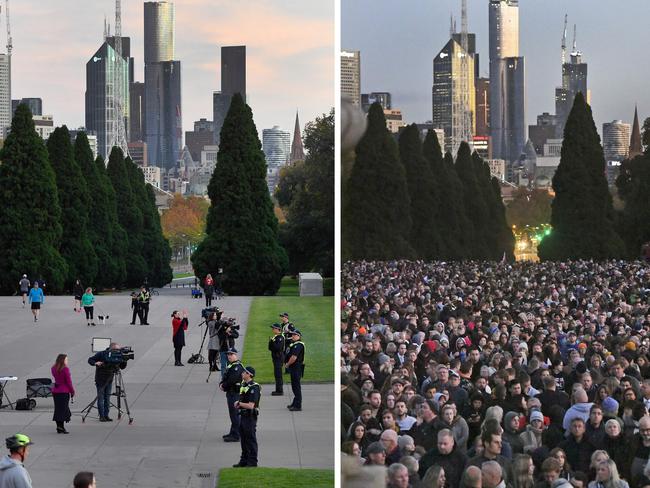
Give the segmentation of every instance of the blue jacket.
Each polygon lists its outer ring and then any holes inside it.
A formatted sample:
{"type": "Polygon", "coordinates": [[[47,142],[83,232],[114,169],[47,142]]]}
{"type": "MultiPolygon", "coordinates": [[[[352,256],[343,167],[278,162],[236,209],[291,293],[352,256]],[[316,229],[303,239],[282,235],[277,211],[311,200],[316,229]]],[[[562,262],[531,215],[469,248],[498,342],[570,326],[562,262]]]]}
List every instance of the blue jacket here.
{"type": "Polygon", "coordinates": [[[41,288],[35,289],[37,288],[31,288],[29,294],[29,303],[36,302],[44,303],[44,296],[43,291],[41,288]]]}

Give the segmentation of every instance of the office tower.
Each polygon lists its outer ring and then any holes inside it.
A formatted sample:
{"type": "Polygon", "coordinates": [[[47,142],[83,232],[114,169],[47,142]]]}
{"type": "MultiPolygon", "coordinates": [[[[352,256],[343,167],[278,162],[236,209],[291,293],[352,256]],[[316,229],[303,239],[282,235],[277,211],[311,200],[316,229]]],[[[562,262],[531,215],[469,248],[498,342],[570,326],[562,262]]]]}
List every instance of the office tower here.
{"type": "Polygon", "coordinates": [[[341,66],[340,67],[340,76],[341,96],[350,100],[353,105],[361,107],[361,98],[360,93],[361,89],[360,76],[360,51],[351,51],[343,50],[340,55],[341,66]]]}
{"type": "Polygon", "coordinates": [[[391,97],[391,93],[387,92],[372,92],[368,94],[361,94],[361,108],[366,114],[373,103],[379,103],[384,110],[390,110],[392,107],[391,97]]]}
{"type": "Polygon", "coordinates": [[[69,133],[72,144],[74,144],[77,136],[80,132],[84,132],[87,138],[90,147],[93,154],[93,160],[97,157],[98,153],[97,146],[97,138],[96,134],[92,131],[90,131],[83,127],[78,128],[69,130],[69,133]]]}
{"type": "Polygon", "coordinates": [[[214,142],[217,146],[220,141],[220,133],[226,116],[230,106],[231,99],[234,94],[239,93],[246,103],[246,46],[223,46],[221,49],[221,90],[213,93],[213,122],[214,142]]]}
{"type": "Polygon", "coordinates": [[[271,129],[263,129],[263,149],[268,168],[278,168],[284,165],[289,161],[291,140],[291,135],[290,131],[282,130],[279,126],[275,126],[271,129]]]}
{"type": "Polygon", "coordinates": [[[628,151],[631,146],[630,141],[631,128],[629,124],[618,119],[608,123],[603,123],[603,146],[604,156],[606,161],[622,161],[628,158],[628,151]]]}
{"type": "Polygon", "coordinates": [[[185,131],[185,145],[189,150],[193,161],[200,161],[202,151],[205,146],[213,145],[214,135],[213,126],[213,122],[204,118],[194,122],[194,131],[185,131]]]}
{"type": "Polygon", "coordinates": [[[144,2],[144,27],[145,101],[144,140],[147,144],[149,164],[167,169],[175,167],[181,152],[182,140],[181,95],[181,62],[174,59],[174,4],[170,1],[144,2]]]}
{"type": "Polygon", "coordinates": [[[30,98],[24,98],[16,100],[12,100],[12,119],[18,105],[24,102],[28,106],[33,116],[34,115],[42,115],[43,110],[42,105],[42,98],[28,97],[30,98]]]}
{"type": "Polygon", "coordinates": [[[11,127],[12,109],[11,90],[10,81],[11,69],[10,56],[3,53],[0,56],[0,137],[4,137],[5,130],[11,127]]]}
{"type": "MultiPolygon", "coordinates": [[[[129,110],[128,96],[129,78],[129,62],[128,57],[118,58],[114,48],[114,38],[107,37],[100,47],[86,64],[85,120],[85,126],[88,131],[92,131],[97,137],[97,151],[103,158],[107,160],[112,147],[111,143],[115,140],[116,121],[115,117],[119,116],[116,112],[114,106],[114,70],[117,68],[121,74],[122,92],[125,96],[125,102],[122,106],[122,118],[128,128],[129,110]]],[[[123,47],[126,39],[122,38],[123,47]]]]}
{"type": "Polygon", "coordinates": [[[293,139],[291,147],[291,151],[289,161],[291,165],[297,161],[301,161],[305,159],[305,157],[303,145],[300,125],[298,116],[298,112],[296,112],[296,117],[295,122],[293,139]]]}
{"type": "Polygon", "coordinates": [[[519,56],[519,19],[518,0],[490,0],[489,7],[490,99],[490,129],[493,159],[504,159],[508,164],[519,158],[525,142],[525,85],[524,79],[525,67],[524,58],[519,56]]]}
{"type": "Polygon", "coordinates": [[[489,78],[477,78],[476,87],[476,99],[475,104],[476,108],[475,123],[475,136],[484,137],[489,137],[489,125],[490,109],[489,98],[490,82],[489,78]]]}
{"type": "Polygon", "coordinates": [[[529,138],[532,143],[535,150],[536,154],[541,156],[543,153],[543,148],[548,139],[555,139],[556,129],[556,116],[548,113],[549,112],[545,112],[537,116],[537,125],[528,125],[529,138]]]}
{"type": "Polygon", "coordinates": [[[142,82],[131,82],[129,91],[130,109],[129,136],[129,142],[144,141],[145,135],[145,120],[146,116],[145,95],[145,84],[142,82]]]}
{"type": "Polygon", "coordinates": [[[128,144],[129,154],[132,160],[136,165],[143,166],[148,166],[147,147],[146,143],[142,141],[133,141],[128,144]]]}
{"type": "Polygon", "coordinates": [[[403,118],[402,113],[400,109],[386,109],[383,111],[386,122],[387,129],[393,134],[397,134],[401,128],[407,126],[403,118]]]}
{"type": "Polygon", "coordinates": [[[578,92],[582,92],[587,103],[591,103],[590,96],[587,85],[587,64],[582,62],[582,52],[577,49],[576,44],[575,24],[574,31],[573,48],[570,54],[570,58],[569,62],[564,62],[565,58],[565,35],[563,38],[563,43],[562,86],[557,88],[555,93],[556,115],[556,138],[563,138],[566,121],[573,105],[575,97],[578,92]]]}
{"type": "Polygon", "coordinates": [[[469,136],[474,133],[475,121],[475,102],[474,71],[473,58],[467,54],[459,43],[451,38],[433,60],[432,115],[433,126],[444,130],[445,136],[445,143],[442,151],[456,151],[462,140],[472,142],[469,138],[460,136],[462,119],[467,113],[469,117],[469,136]],[[465,74],[467,83],[466,94],[462,89],[462,69],[466,70],[465,74]],[[461,62],[462,56],[467,56],[467,61],[464,68],[461,62]]]}
{"type": "Polygon", "coordinates": [[[55,129],[52,115],[33,115],[32,118],[37,133],[45,142],[54,130],[55,129]]]}
{"type": "Polygon", "coordinates": [[[628,157],[631,159],[637,156],[642,154],[642,144],[640,132],[639,127],[638,115],[636,105],[635,110],[632,129],[631,133],[629,151],[628,157]]]}

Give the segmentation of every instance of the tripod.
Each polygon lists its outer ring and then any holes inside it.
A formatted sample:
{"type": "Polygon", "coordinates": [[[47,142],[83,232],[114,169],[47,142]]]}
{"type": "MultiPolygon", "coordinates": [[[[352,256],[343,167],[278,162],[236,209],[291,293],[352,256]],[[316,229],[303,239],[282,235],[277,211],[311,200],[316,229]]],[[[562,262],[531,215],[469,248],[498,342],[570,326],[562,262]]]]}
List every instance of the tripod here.
{"type": "Polygon", "coordinates": [[[209,329],[207,325],[206,320],[205,320],[198,324],[199,327],[204,324],[206,324],[206,328],[204,332],[201,344],[199,350],[198,354],[193,354],[188,361],[188,363],[193,364],[205,364],[205,359],[201,354],[207,334],[209,329]]]}
{"type": "MultiPolygon", "coordinates": [[[[110,403],[118,412],[118,419],[121,419],[124,410],[125,410],[129,420],[129,425],[131,425],[133,421],[128,404],[126,392],[122,375],[121,370],[119,369],[113,372],[113,381],[115,385],[115,392],[110,394],[117,398],[116,404],[111,401],[110,403]],[[124,402],[125,409],[122,408],[122,398],[124,402]]],[[[96,403],[98,399],[98,395],[81,411],[82,417],[82,422],[85,422],[86,417],[89,415],[93,408],[97,408],[96,403]]],[[[104,386],[108,384],[107,382],[104,386]]]]}

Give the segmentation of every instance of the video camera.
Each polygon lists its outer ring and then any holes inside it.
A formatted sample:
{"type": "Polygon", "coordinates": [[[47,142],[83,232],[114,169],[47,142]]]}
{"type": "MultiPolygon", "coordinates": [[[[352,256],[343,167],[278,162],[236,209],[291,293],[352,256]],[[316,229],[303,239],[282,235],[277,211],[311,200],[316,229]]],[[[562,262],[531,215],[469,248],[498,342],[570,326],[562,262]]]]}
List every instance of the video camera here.
{"type": "Polygon", "coordinates": [[[223,322],[223,326],[227,328],[229,327],[235,330],[239,330],[240,328],[240,324],[237,324],[235,318],[228,318],[224,321],[223,322]]]}
{"type": "Polygon", "coordinates": [[[201,313],[202,318],[208,320],[213,313],[216,313],[217,317],[217,320],[221,320],[220,319],[223,313],[218,307],[215,306],[213,307],[204,308],[201,313]]]}
{"type": "Polygon", "coordinates": [[[108,364],[120,364],[128,361],[129,360],[134,359],[134,352],[132,347],[128,346],[124,346],[124,347],[114,350],[109,349],[106,355],[105,362],[108,364]]]}

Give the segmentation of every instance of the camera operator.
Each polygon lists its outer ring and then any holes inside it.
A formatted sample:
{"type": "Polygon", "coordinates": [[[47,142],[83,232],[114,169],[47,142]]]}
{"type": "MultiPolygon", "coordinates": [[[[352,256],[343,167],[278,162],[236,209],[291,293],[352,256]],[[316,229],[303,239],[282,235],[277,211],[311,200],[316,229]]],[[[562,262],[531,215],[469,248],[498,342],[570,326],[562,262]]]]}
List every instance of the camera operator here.
{"type": "Polygon", "coordinates": [[[111,363],[109,360],[111,354],[121,349],[120,345],[112,342],[106,350],[98,352],[87,360],[89,364],[96,367],[95,376],[95,382],[97,390],[97,406],[100,422],[109,422],[113,420],[109,417],[110,403],[110,396],[112,389],[112,385],[114,374],[118,369],[125,369],[127,364],[126,361],[118,363],[111,363]]]}
{"type": "Polygon", "coordinates": [[[222,378],[224,378],[226,372],[228,361],[228,351],[235,348],[235,339],[239,337],[238,326],[234,321],[234,319],[219,320],[216,331],[218,343],[218,349],[220,353],[220,361],[222,378]]]}
{"type": "Polygon", "coordinates": [[[217,357],[219,353],[219,340],[217,331],[220,326],[220,322],[218,319],[218,312],[211,312],[209,316],[206,320],[206,324],[208,328],[209,339],[208,344],[208,353],[209,371],[220,371],[219,367],[217,364],[217,357]]]}
{"type": "Polygon", "coordinates": [[[240,438],[239,430],[240,424],[239,412],[235,405],[239,398],[241,380],[244,369],[241,363],[238,359],[237,350],[232,348],[227,351],[228,364],[225,369],[225,374],[219,386],[222,391],[226,392],[227,403],[231,424],[229,433],[223,436],[224,442],[239,442],[240,438]]]}
{"type": "Polygon", "coordinates": [[[282,370],[284,362],[285,346],[285,339],[282,333],[282,325],[275,323],[271,325],[273,333],[268,342],[268,349],[271,353],[273,365],[275,381],[275,390],[270,394],[273,396],[283,396],[283,383],[282,370]]]}

